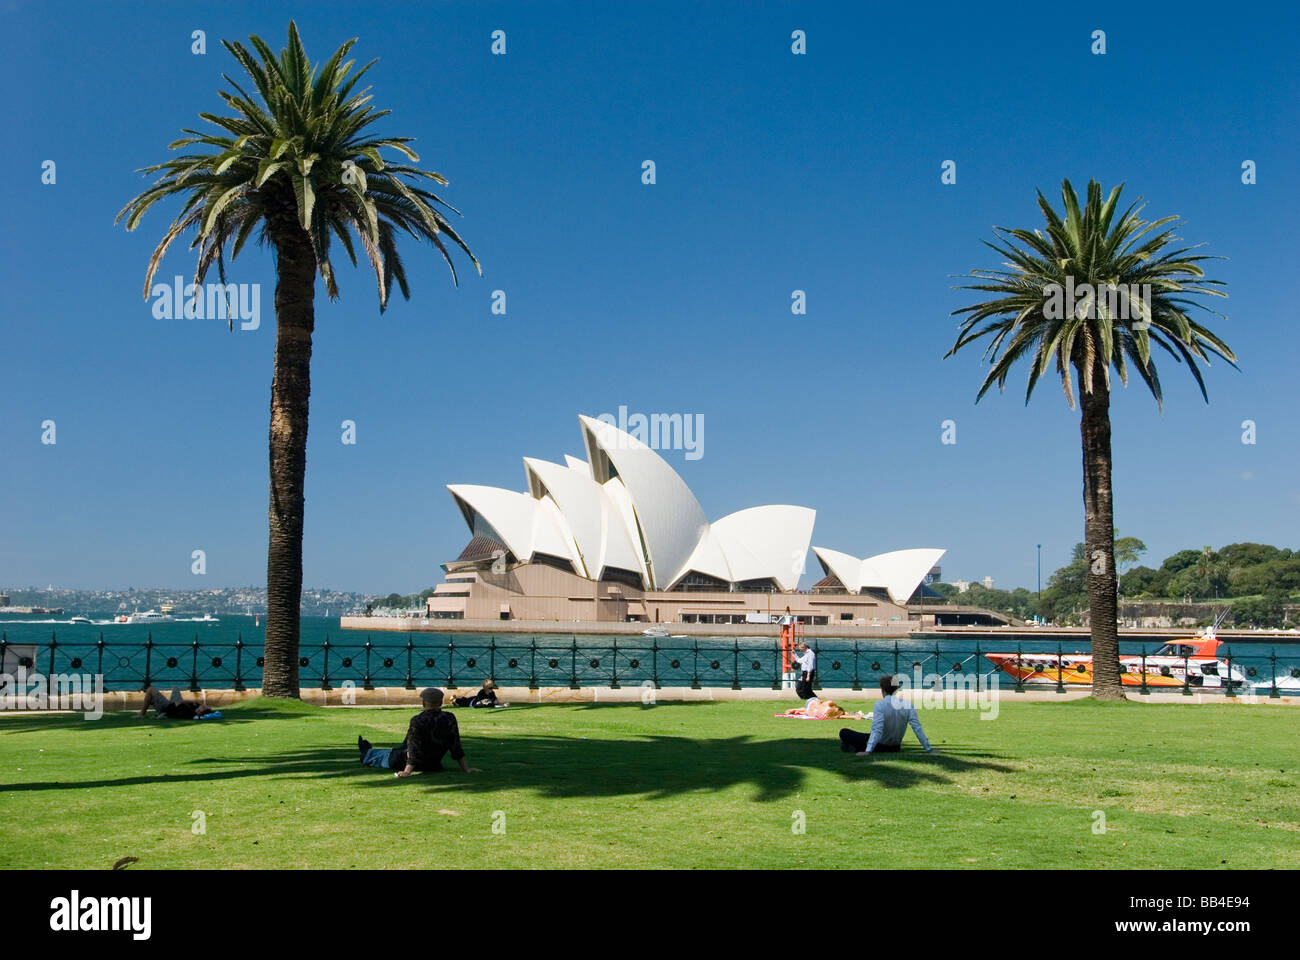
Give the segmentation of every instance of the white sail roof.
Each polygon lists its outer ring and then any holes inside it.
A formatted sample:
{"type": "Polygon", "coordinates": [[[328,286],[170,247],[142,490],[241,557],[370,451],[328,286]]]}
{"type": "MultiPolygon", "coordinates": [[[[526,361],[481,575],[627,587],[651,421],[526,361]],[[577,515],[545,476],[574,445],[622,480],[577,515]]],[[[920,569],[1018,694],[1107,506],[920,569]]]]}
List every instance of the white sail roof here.
{"type": "Polygon", "coordinates": [[[926,575],[946,551],[934,548],[919,548],[894,551],[862,559],[840,552],[821,547],[812,547],[824,571],[837,577],[849,592],[858,593],[865,587],[884,588],[895,603],[906,604],[926,575]]]}
{"type": "Polygon", "coordinates": [[[784,590],[794,590],[803,572],[816,514],[814,510],[805,507],[786,505],[766,505],[738,511],[713,522],[711,528],[720,540],[734,581],[747,581],[771,577],[784,590]]]}
{"type": "Polygon", "coordinates": [[[580,419],[594,480],[603,484],[614,475],[621,480],[631,500],[653,589],[667,589],[684,566],[704,535],[708,525],[704,512],[686,484],[659,454],[631,435],[604,421],[582,415],[580,419]]]}
{"type": "Polygon", "coordinates": [[[630,540],[620,509],[605,490],[583,470],[533,458],[524,458],[531,496],[539,499],[550,498],[562,514],[572,535],[579,558],[580,573],[592,579],[600,579],[607,567],[612,566],[639,572],[637,551],[630,540]]]}
{"type": "Polygon", "coordinates": [[[577,571],[579,567],[571,538],[565,535],[563,521],[553,503],[549,505],[526,494],[490,486],[457,484],[446,487],[460,507],[467,523],[475,535],[480,534],[479,519],[488,524],[503,544],[520,561],[529,561],[539,552],[569,560],[577,571]]]}

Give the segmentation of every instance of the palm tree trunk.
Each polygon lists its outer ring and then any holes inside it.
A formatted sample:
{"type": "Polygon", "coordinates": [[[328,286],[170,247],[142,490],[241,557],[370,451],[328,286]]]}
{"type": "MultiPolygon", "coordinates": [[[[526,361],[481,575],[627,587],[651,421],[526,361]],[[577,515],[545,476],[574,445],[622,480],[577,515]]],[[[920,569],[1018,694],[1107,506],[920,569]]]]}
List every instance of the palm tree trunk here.
{"type": "Polygon", "coordinates": [[[299,641],[302,580],[302,543],[304,523],[304,484],[310,388],[310,363],[314,325],[315,258],[309,239],[291,212],[284,216],[268,217],[271,237],[277,252],[276,340],[269,440],[270,484],[267,574],[267,613],[262,693],[266,697],[299,698],[299,641]]]}
{"type": "Polygon", "coordinates": [[[1114,559],[1114,527],[1113,514],[1111,434],[1109,411],[1109,389],[1099,364],[1094,366],[1091,391],[1085,390],[1080,372],[1081,428],[1083,456],[1086,561],[1093,668],[1093,697],[1105,700],[1125,700],[1120,678],[1117,621],[1117,594],[1118,580],[1114,559]]]}

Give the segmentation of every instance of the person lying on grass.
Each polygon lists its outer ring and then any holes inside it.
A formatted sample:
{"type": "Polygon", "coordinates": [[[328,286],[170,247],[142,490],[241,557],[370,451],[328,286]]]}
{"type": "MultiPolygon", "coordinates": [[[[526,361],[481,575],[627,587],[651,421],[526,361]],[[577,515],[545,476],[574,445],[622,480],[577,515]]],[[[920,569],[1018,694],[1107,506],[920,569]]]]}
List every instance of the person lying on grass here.
{"type": "Polygon", "coordinates": [[[886,675],[879,680],[883,698],[874,708],[871,715],[872,723],[870,736],[846,727],[838,732],[843,752],[856,752],[859,757],[881,752],[897,752],[909,725],[926,752],[932,752],[932,747],[923,730],[914,705],[896,694],[901,684],[894,676],[886,675]]]}
{"type": "Polygon", "coordinates": [[[860,719],[868,719],[860,712],[851,714],[833,700],[819,698],[815,696],[808,699],[804,707],[800,708],[793,708],[786,712],[786,716],[804,716],[819,719],[836,719],[844,717],[852,717],[860,719]]]}
{"type": "Polygon", "coordinates": [[[169,697],[165,697],[152,684],[144,689],[144,704],[139,714],[141,718],[145,717],[149,708],[153,707],[158,716],[170,719],[199,719],[204,717],[219,718],[220,714],[203,704],[184,700],[178,688],[173,688],[169,697]]]}
{"type": "Polygon", "coordinates": [[[395,777],[404,778],[418,771],[440,771],[444,769],[441,762],[443,756],[449,754],[459,765],[462,772],[473,773],[482,771],[467,766],[461,745],[456,718],[440,709],[445,695],[441,689],[425,688],[420,694],[423,710],[410,720],[406,737],[398,747],[391,749],[375,749],[369,741],[358,736],[359,761],[364,765],[395,770],[395,777]]]}
{"type": "Polygon", "coordinates": [[[508,707],[510,703],[499,703],[497,695],[498,687],[494,680],[490,678],[484,680],[483,685],[477,693],[469,696],[452,698],[451,704],[458,707],[485,708],[497,707],[501,708],[508,707]]]}

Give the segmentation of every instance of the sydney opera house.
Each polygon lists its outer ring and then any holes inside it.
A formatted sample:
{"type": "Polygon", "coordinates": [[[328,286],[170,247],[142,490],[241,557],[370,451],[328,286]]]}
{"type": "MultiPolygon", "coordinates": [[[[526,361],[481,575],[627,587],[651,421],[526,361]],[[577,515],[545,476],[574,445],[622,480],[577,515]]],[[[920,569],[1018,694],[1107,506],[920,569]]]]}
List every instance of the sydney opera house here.
{"type": "Polygon", "coordinates": [[[655,450],[608,422],[584,416],[579,418],[586,460],[566,456],[564,464],[524,457],[526,489],[521,492],[488,486],[452,483],[448,488],[470,531],[470,540],[456,560],[442,564],[446,577],[427,602],[428,615],[435,618],[552,621],[625,621],[696,623],[766,622],[786,611],[809,625],[868,624],[907,618],[907,603],[944,551],[937,549],[902,550],[861,559],[838,551],[811,546],[825,576],[808,591],[798,592],[813,533],[815,510],[803,506],[771,505],[746,508],[710,522],[686,483],[655,450]]]}

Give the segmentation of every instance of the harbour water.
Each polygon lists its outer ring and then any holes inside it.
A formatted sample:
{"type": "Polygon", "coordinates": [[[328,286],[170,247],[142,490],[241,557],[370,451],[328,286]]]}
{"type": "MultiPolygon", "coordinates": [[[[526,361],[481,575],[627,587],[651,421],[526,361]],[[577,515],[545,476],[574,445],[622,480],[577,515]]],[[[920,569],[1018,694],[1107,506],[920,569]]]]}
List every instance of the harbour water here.
{"type": "MultiPolygon", "coordinates": [[[[768,687],[780,681],[782,663],[777,639],[755,639],[579,635],[481,634],[340,630],[338,617],[302,617],[300,635],[301,686],[476,686],[489,675],[504,685],[574,686],[639,684],[768,687]]],[[[230,689],[259,687],[266,619],[222,614],[217,622],[184,619],[154,624],[70,623],[68,617],[0,617],[0,644],[5,648],[4,671],[12,672],[18,664],[43,673],[103,673],[106,690],[136,690],[147,680],[166,687],[230,689]]],[[[983,636],[930,634],[923,638],[815,639],[821,684],[828,688],[873,687],[882,672],[990,676],[994,671],[984,652],[1057,653],[1058,641],[1032,636],[983,636]]],[[[1283,643],[1226,643],[1218,651],[1258,682],[1277,676],[1300,676],[1300,641],[1283,643]]],[[[1122,655],[1154,654],[1155,643],[1121,642],[1122,655]]],[[[1059,645],[1065,654],[1089,652],[1086,636],[1059,645]]],[[[92,621],[112,621],[112,615],[88,613],[92,621]]]]}

